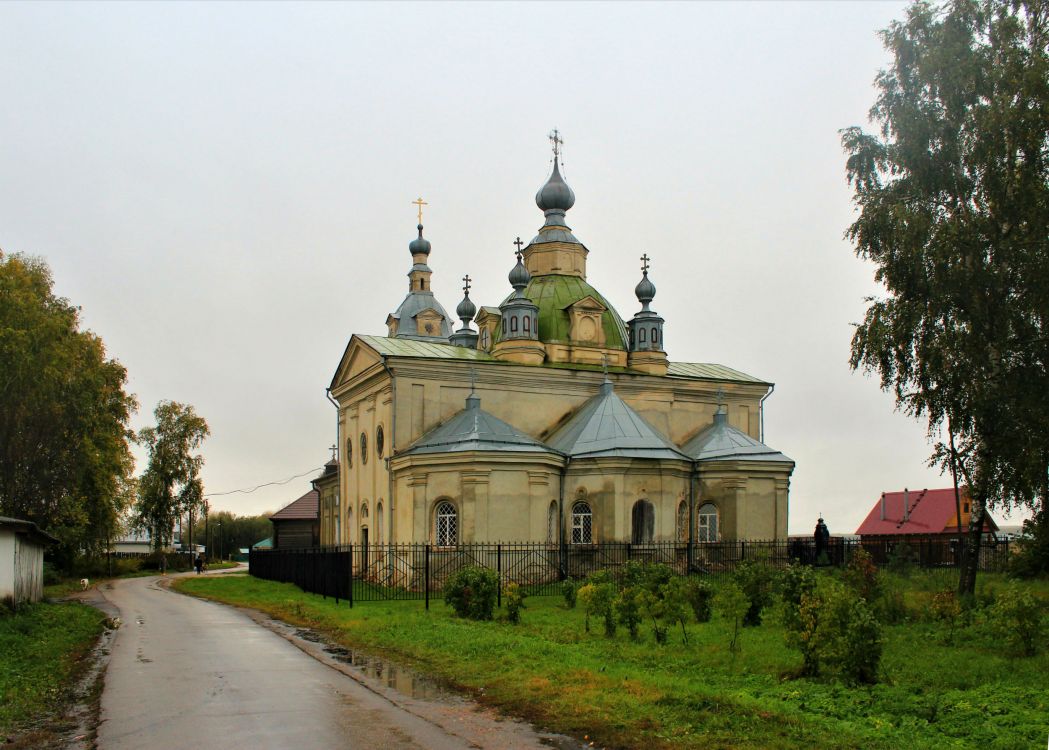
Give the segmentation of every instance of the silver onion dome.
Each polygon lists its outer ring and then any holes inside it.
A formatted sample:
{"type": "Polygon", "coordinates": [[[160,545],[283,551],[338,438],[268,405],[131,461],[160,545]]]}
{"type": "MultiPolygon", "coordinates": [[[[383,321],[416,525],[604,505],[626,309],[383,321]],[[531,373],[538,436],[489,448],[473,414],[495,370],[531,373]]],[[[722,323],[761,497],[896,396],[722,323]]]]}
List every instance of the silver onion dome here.
{"type": "Polygon", "coordinates": [[[428,255],[431,250],[431,243],[422,236],[423,230],[423,226],[421,223],[417,225],[418,237],[412,240],[409,244],[409,249],[412,255],[421,254],[428,255]]]}
{"type": "Polygon", "coordinates": [[[553,210],[566,211],[572,208],[575,202],[575,194],[563,179],[559,171],[558,159],[555,157],[553,172],[545,183],[536,194],[536,204],[543,211],[553,210]]]}

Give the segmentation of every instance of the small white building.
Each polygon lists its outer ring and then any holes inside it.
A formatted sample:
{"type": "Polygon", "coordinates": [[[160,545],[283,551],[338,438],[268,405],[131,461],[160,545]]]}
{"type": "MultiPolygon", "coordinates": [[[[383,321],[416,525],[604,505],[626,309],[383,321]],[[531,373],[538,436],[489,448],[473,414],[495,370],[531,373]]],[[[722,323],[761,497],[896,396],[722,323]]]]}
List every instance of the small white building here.
{"type": "Polygon", "coordinates": [[[16,605],[20,603],[38,601],[43,596],[43,560],[46,547],[57,542],[55,538],[39,529],[33,522],[0,516],[0,601],[9,601],[16,605]]]}

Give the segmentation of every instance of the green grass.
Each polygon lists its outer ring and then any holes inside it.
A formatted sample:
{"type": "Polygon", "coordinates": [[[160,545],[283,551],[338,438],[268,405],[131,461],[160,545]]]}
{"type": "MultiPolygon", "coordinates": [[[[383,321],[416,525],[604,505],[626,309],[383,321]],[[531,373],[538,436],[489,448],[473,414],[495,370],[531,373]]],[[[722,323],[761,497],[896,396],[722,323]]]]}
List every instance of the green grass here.
{"type": "Polygon", "coordinates": [[[24,607],[14,614],[0,615],[0,737],[30,719],[38,719],[59,706],[84,663],[84,659],[103,629],[105,616],[96,609],[77,603],[38,603],[24,607]]]}
{"type": "MultiPolygon", "coordinates": [[[[623,628],[613,641],[600,636],[600,623],[592,623],[594,633],[584,634],[582,610],[567,610],[559,597],[528,598],[519,627],[500,621],[481,623],[460,620],[438,599],[427,613],[418,601],[362,603],[353,608],[301,592],[296,587],[240,576],[183,579],[175,585],[184,592],[258,609],[294,623],[317,628],[344,645],[384,654],[465,688],[486,702],[555,730],[594,740],[600,746],[662,748],[931,748],[960,747],[1002,748],[1043,747],[1049,732],[1049,654],[1021,660],[1001,653],[996,642],[976,625],[959,633],[953,646],[944,645],[937,625],[920,621],[886,627],[881,681],[871,687],[850,687],[837,682],[792,678],[800,666],[800,656],[785,647],[782,630],[771,617],[759,628],[744,630],[740,655],[729,654],[729,624],[717,618],[709,624],[690,624],[688,645],[672,630],[670,644],[660,647],[646,631],[640,644],[630,642],[623,628]]],[[[926,584],[922,575],[905,580],[908,602],[920,611],[939,584],[926,584]]],[[[981,585],[987,591],[1003,586],[999,578],[985,576],[981,585]]],[[[1035,584],[1036,593],[1049,596],[1049,584],[1035,584]]]]}

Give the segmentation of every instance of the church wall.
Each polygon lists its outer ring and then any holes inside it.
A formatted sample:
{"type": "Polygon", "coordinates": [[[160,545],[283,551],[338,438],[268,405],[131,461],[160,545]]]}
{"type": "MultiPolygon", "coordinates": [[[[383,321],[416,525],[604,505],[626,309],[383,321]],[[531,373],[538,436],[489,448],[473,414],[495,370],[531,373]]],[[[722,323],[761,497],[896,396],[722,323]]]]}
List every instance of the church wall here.
{"type": "Polygon", "coordinates": [[[392,451],[392,391],[389,378],[375,380],[369,388],[340,399],[340,434],[342,438],[340,449],[340,477],[342,501],[339,506],[342,533],[339,543],[362,543],[362,528],[367,526],[369,543],[388,541],[390,537],[391,520],[396,527],[389,500],[389,475],[385,460],[392,451]],[[383,434],[383,455],[379,457],[377,449],[377,432],[381,425],[383,434]],[[367,462],[363,461],[361,433],[366,435],[367,462]],[[352,441],[352,461],[347,460],[347,440],[352,441]],[[382,505],[383,517],[381,521],[375,516],[380,501],[382,505]],[[367,507],[367,517],[361,512],[367,507]],[[380,531],[383,538],[377,537],[380,531]]]}
{"type": "MultiPolygon", "coordinates": [[[[476,389],[485,410],[540,440],[548,438],[564,420],[598,392],[603,376],[600,372],[546,367],[521,367],[485,362],[436,362],[400,359],[394,362],[398,393],[410,393],[410,399],[399,398],[396,406],[398,430],[397,451],[404,450],[425,434],[461,410],[470,391],[470,371],[475,370],[477,378],[476,389]]],[[[728,410],[730,423],[756,439],[760,439],[760,398],[766,394],[765,385],[669,378],[611,373],[617,394],[651,424],[679,446],[711,423],[717,407],[719,388],[728,410]]]]}
{"type": "Polygon", "coordinates": [[[395,487],[398,510],[398,542],[436,543],[434,536],[434,516],[437,505],[446,499],[455,506],[458,516],[458,537],[460,542],[490,542],[545,541],[549,502],[557,499],[560,477],[558,469],[525,463],[504,466],[466,457],[441,465],[425,466],[425,457],[415,457],[415,466],[396,471],[395,487]]]}
{"type": "Polygon", "coordinates": [[[565,482],[565,523],[570,538],[572,506],[580,500],[589,503],[593,513],[594,542],[630,541],[632,537],[632,515],[634,504],[641,499],[647,500],[654,506],[655,524],[653,541],[673,541],[677,539],[677,508],[681,500],[687,500],[690,471],[686,468],[656,468],[647,462],[624,459],[593,459],[574,462],[570,467],[565,482]]]}
{"type": "Polygon", "coordinates": [[[718,507],[721,540],[760,540],[783,539],[787,538],[787,504],[789,480],[789,469],[781,465],[759,466],[729,462],[724,466],[705,466],[700,471],[699,494],[696,500],[696,507],[710,501],[718,507]]]}

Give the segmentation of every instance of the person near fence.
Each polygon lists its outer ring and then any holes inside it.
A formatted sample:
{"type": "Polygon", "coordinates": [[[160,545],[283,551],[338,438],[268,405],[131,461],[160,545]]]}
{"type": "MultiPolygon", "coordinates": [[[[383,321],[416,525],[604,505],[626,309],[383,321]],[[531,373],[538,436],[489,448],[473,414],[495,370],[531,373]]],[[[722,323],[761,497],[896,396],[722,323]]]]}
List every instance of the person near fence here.
{"type": "Polygon", "coordinates": [[[814,532],[815,560],[818,564],[822,555],[828,551],[829,547],[830,535],[829,530],[822,517],[819,517],[814,532]]]}
{"type": "Polygon", "coordinates": [[[202,574],[204,565],[203,557],[199,552],[194,560],[194,564],[196,571],[198,575],[202,574]]]}

